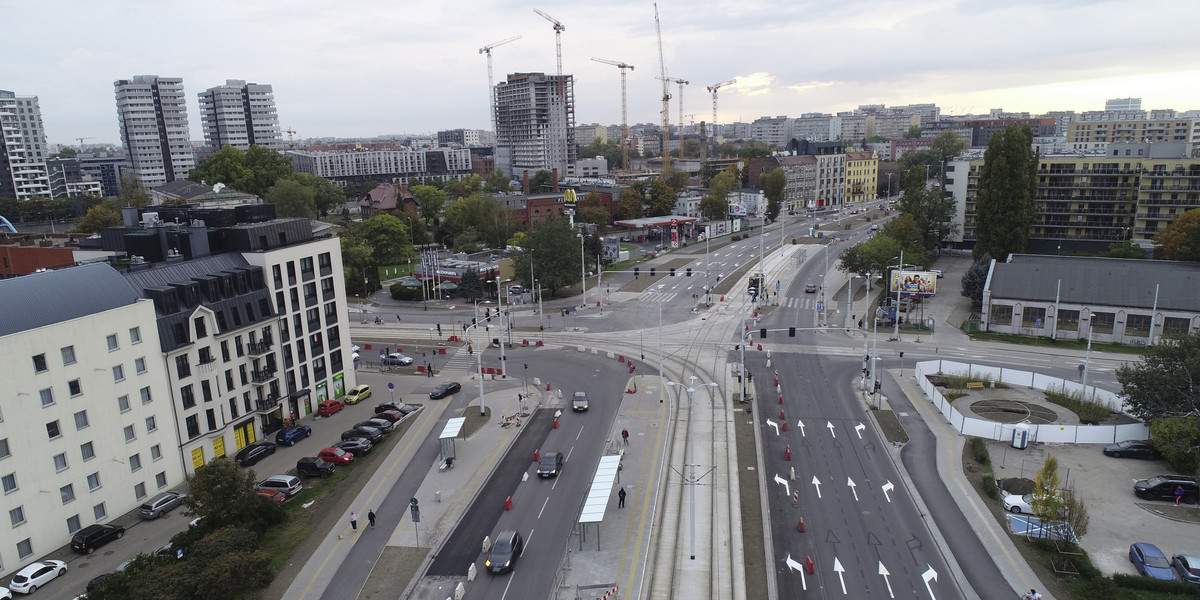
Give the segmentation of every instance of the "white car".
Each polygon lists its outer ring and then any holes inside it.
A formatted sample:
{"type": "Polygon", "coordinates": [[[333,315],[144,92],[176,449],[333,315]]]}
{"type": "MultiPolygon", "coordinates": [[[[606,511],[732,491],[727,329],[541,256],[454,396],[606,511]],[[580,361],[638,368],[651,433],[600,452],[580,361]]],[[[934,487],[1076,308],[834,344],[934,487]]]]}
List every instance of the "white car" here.
{"type": "Polygon", "coordinates": [[[936,278],[943,278],[943,272],[939,270],[935,269],[932,269],[928,272],[935,274],[936,278]]]}
{"type": "Polygon", "coordinates": [[[13,596],[10,590],[6,587],[0,586],[0,600],[12,600],[13,596]]]}
{"type": "Polygon", "coordinates": [[[1026,494],[1024,495],[1006,495],[1003,499],[1003,505],[1005,510],[1017,514],[1023,513],[1032,514],[1033,511],[1031,506],[1032,494],[1026,494]]]}
{"type": "Polygon", "coordinates": [[[40,587],[53,580],[67,571],[67,566],[65,562],[56,560],[48,560],[41,562],[35,562],[28,565],[16,573],[10,583],[12,591],[24,594],[32,594],[40,587]]]}

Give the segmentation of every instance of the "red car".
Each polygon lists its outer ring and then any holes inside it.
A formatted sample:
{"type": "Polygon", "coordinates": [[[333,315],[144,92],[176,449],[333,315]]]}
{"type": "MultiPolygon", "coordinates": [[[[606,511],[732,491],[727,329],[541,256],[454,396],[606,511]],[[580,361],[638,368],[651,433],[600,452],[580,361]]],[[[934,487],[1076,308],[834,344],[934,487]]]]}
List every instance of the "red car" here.
{"type": "Polygon", "coordinates": [[[396,423],[403,419],[404,415],[400,412],[395,410],[387,410],[382,412],[378,412],[374,415],[373,419],[383,419],[392,423],[396,423]]]}
{"type": "Polygon", "coordinates": [[[331,447],[322,450],[318,453],[318,457],[333,464],[342,465],[351,463],[354,459],[354,454],[338,448],[331,447]]]}
{"type": "Polygon", "coordinates": [[[346,406],[342,401],[330,399],[332,400],[327,400],[319,404],[318,411],[318,415],[322,417],[329,417],[342,409],[346,406]]]}
{"type": "Polygon", "coordinates": [[[260,489],[256,492],[258,496],[262,496],[276,503],[281,503],[287,500],[288,497],[286,493],[280,490],[274,489],[260,489]]]}

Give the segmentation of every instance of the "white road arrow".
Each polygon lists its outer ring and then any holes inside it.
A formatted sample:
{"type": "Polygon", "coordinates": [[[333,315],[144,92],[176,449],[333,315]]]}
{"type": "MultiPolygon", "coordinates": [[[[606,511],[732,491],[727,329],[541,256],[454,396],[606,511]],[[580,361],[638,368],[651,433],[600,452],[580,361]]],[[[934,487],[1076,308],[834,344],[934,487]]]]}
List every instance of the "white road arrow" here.
{"type": "Polygon", "coordinates": [[[800,429],[800,430],[802,437],[806,437],[805,430],[805,426],[802,420],[798,420],[797,425],[800,429]]]}
{"type": "Polygon", "coordinates": [[[779,435],[779,427],[778,423],[775,422],[768,418],[765,423],[769,426],[773,427],[777,436],[779,435]]]}
{"type": "Polygon", "coordinates": [[[891,587],[889,578],[890,574],[882,562],[880,560],[878,570],[878,574],[884,577],[889,593],[890,599],[895,597],[891,587]]]}
{"type": "Polygon", "coordinates": [[[835,556],[833,567],[834,571],[838,573],[839,580],[841,584],[842,590],[844,595],[846,595],[847,591],[844,579],[844,573],[845,569],[841,564],[839,560],[835,556]]]}
{"type": "Polygon", "coordinates": [[[796,572],[800,573],[802,582],[802,589],[807,591],[805,573],[804,568],[802,564],[790,558],[790,553],[788,553],[785,558],[785,562],[789,568],[796,572]]]}
{"type": "Polygon", "coordinates": [[[790,493],[790,488],[787,480],[776,474],[774,480],[775,482],[780,484],[785,487],[785,494],[790,496],[791,492],[790,493]]]}
{"type": "Polygon", "coordinates": [[[847,480],[847,484],[851,489],[855,499],[857,501],[859,500],[857,495],[856,486],[852,479],[848,478],[847,480]]]}
{"type": "Polygon", "coordinates": [[[827,421],[827,427],[830,431],[832,436],[836,439],[836,433],[834,429],[834,426],[831,421],[827,421]]]}
{"type": "Polygon", "coordinates": [[[821,498],[820,486],[820,482],[818,478],[814,475],[811,482],[816,488],[816,492],[819,498],[821,498]]]}
{"type": "Polygon", "coordinates": [[[865,425],[860,422],[854,428],[860,439],[862,439],[862,433],[865,428],[865,425]]]}
{"type": "Polygon", "coordinates": [[[930,581],[937,581],[938,575],[931,565],[928,565],[928,570],[922,573],[922,577],[930,596],[931,600],[934,600],[935,598],[930,585],[930,581]]]}
{"type": "Polygon", "coordinates": [[[891,501],[890,496],[890,492],[894,490],[895,486],[889,480],[882,486],[882,490],[885,495],[885,497],[890,504],[891,501]]]}

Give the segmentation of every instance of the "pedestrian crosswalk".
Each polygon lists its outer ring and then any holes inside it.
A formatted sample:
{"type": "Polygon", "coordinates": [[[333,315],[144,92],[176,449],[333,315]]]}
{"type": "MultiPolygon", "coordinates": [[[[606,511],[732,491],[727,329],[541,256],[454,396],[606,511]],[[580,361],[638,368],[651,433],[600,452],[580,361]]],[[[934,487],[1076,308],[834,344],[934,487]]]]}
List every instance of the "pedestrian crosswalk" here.
{"type": "Polygon", "coordinates": [[[470,355],[465,347],[459,347],[441,369],[450,370],[455,370],[459,369],[466,370],[473,370],[476,366],[476,360],[472,353],[470,355]]]}
{"type": "Polygon", "coordinates": [[[638,300],[644,302],[663,303],[667,303],[677,297],[679,293],[675,292],[665,293],[650,289],[643,292],[638,298],[638,300]]]}
{"type": "Polygon", "coordinates": [[[781,304],[782,308],[805,310],[803,309],[815,310],[820,299],[815,295],[807,295],[802,297],[792,297],[784,298],[781,304]]]}

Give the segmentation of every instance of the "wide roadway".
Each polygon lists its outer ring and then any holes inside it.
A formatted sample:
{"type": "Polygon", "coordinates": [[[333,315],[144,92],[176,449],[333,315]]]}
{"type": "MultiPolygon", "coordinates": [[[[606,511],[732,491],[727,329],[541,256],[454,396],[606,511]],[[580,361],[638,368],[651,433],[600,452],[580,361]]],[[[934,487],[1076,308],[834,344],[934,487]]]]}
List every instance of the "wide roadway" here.
{"type": "Polygon", "coordinates": [[[428,576],[464,576],[472,562],[481,574],[467,586],[467,597],[488,599],[549,597],[570,541],[578,542],[571,534],[607,441],[613,436],[613,427],[628,375],[624,364],[594,354],[565,351],[539,355],[539,371],[554,373],[553,380],[562,380],[561,418],[557,429],[552,428],[554,405],[539,412],[538,423],[522,432],[448,539],[427,572],[428,576]],[[485,572],[482,544],[485,537],[513,528],[525,538],[525,548],[511,573],[493,576],[485,572]],[[538,479],[533,449],[562,452],[567,460],[558,477],[538,479]],[[589,395],[590,407],[586,412],[572,413],[569,396],[575,391],[584,391],[589,395]],[[510,494],[514,503],[511,512],[502,508],[510,494]],[[526,473],[530,479],[521,482],[526,473]]]}

